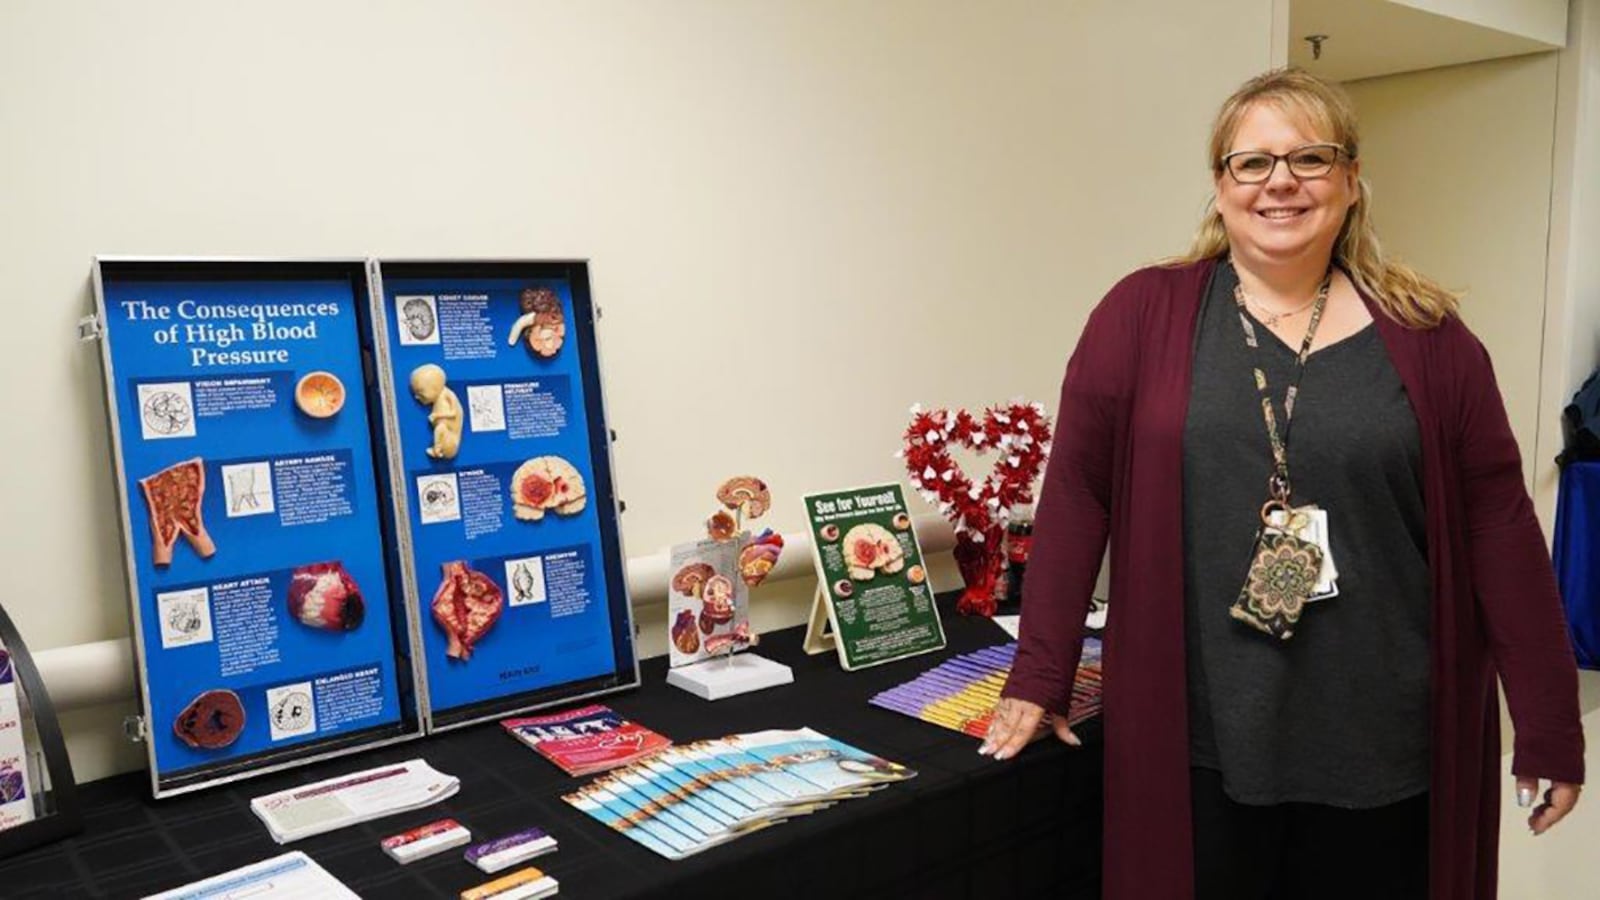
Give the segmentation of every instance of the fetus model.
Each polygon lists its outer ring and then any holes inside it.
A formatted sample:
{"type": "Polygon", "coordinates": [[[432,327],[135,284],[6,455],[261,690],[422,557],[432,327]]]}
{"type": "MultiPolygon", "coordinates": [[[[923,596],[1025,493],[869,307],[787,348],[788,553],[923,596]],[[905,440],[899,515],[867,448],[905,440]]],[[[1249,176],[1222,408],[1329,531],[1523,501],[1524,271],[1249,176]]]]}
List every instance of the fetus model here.
{"type": "Polygon", "coordinates": [[[446,374],[440,366],[430,363],[417,367],[410,376],[410,387],[414,397],[420,403],[431,406],[428,421],[433,430],[433,443],[425,452],[430,458],[447,460],[455,458],[460,446],[463,423],[463,413],[459,398],[446,384],[446,374]]]}

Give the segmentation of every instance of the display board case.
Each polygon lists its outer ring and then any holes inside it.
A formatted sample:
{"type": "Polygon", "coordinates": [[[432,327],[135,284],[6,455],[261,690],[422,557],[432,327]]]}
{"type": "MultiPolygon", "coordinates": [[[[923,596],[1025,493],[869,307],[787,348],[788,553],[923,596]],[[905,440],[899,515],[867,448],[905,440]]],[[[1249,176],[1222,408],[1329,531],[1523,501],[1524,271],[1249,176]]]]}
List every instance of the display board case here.
{"type": "Polygon", "coordinates": [[[379,328],[379,379],[393,454],[392,483],[406,592],[414,599],[412,648],[426,672],[420,686],[429,730],[447,728],[635,686],[639,681],[613,471],[588,270],[585,262],[381,260],[372,264],[372,316],[379,328]]]}
{"type": "Polygon", "coordinates": [[[87,331],[101,342],[116,494],[123,535],[140,711],[134,731],[146,744],[154,794],[167,796],[503,715],[633,687],[639,682],[588,272],[584,262],[167,259],[100,258],[95,271],[97,311],[87,331]]]}
{"type": "Polygon", "coordinates": [[[143,737],[155,796],[165,796],[418,735],[422,729],[391,522],[386,450],[371,383],[366,260],[217,260],[101,258],[95,272],[97,315],[126,565],[143,737]]]}

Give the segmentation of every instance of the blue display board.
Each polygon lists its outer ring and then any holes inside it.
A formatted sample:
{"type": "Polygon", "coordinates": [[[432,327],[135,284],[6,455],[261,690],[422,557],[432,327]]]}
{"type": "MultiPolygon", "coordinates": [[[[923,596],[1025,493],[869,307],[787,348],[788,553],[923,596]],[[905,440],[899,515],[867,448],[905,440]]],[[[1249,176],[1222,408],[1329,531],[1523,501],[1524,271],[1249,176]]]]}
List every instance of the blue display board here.
{"type": "Polygon", "coordinates": [[[637,678],[600,385],[586,267],[579,263],[396,262],[379,262],[374,317],[383,321],[396,457],[394,486],[410,537],[407,567],[416,592],[419,647],[432,726],[445,727],[633,685],[637,678]]]}
{"type": "Polygon", "coordinates": [[[157,795],[392,738],[419,730],[398,606],[389,544],[382,447],[375,447],[373,402],[363,378],[363,323],[368,297],[363,262],[234,264],[210,262],[101,261],[99,277],[107,381],[113,416],[153,779],[157,795]]]}

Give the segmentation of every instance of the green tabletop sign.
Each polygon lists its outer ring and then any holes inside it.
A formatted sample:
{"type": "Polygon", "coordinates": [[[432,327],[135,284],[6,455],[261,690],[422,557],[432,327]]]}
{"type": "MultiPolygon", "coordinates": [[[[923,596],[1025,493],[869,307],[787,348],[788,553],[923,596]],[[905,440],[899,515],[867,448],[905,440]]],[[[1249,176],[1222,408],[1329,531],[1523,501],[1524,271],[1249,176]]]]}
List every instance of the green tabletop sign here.
{"type": "Polygon", "coordinates": [[[889,484],[809,495],[804,498],[820,583],[813,615],[813,631],[818,631],[823,606],[843,669],[854,670],[943,648],[945,639],[922,554],[900,486],[889,484]]]}

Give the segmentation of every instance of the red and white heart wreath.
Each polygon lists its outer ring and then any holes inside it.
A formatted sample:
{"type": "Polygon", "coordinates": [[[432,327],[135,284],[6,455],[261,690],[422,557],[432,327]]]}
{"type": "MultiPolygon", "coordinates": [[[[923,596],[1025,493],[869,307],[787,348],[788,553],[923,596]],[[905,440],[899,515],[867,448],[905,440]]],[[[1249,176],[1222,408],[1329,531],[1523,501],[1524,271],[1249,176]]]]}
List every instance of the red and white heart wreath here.
{"type": "Polygon", "coordinates": [[[911,485],[954,526],[958,539],[997,544],[1013,504],[1033,502],[1033,486],[1050,452],[1051,422],[1041,403],[1016,399],[1008,404],[988,407],[979,419],[966,410],[924,409],[918,404],[911,407],[911,421],[904,434],[903,447],[896,455],[904,460],[911,485]],[[964,447],[977,453],[993,452],[998,454],[993,470],[979,483],[974,483],[950,454],[951,447],[964,447]]]}

